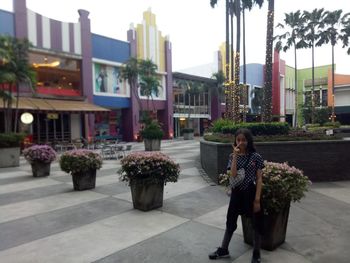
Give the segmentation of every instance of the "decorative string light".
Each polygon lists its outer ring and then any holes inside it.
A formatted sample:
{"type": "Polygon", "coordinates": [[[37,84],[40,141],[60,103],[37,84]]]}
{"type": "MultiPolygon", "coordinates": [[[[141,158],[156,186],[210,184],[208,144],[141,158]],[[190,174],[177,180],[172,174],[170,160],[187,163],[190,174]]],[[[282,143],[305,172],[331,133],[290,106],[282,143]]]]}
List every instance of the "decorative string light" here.
{"type": "Polygon", "coordinates": [[[264,95],[263,98],[263,109],[262,113],[263,121],[271,121],[272,117],[272,57],[273,35],[274,13],[273,11],[269,10],[268,12],[267,31],[267,35],[270,36],[267,40],[266,48],[265,75],[264,95]]]}

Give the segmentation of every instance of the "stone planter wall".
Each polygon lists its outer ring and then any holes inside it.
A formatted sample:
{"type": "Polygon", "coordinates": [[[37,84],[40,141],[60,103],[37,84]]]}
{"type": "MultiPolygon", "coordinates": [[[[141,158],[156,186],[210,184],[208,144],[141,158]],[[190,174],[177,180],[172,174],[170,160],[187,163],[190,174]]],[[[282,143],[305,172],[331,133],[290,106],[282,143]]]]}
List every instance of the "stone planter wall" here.
{"type": "Polygon", "coordinates": [[[19,164],[20,148],[18,147],[15,147],[11,148],[0,148],[0,168],[10,167],[14,167],[19,166],[20,162],[19,164]]]}
{"type": "MultiPolygon", "coordinates": [[[[346,165],[350,163],[350,140],[337,140],[335,141],[310,141],[288,142],[265,142],[255,143],[257,150],[265,160],[276,162],[287,162],[291,165],[303,170],[305,175],[309,177],[311,181],[325,181],[350,180],[350,174],[346,165]]],[[[201,160],[202,167],[216,184],[218,181],[218,174],[225,172],[229,155],[232,151],[232,145],[228,144],[209,142],[202,140],[200,144],[201,160]]]]}

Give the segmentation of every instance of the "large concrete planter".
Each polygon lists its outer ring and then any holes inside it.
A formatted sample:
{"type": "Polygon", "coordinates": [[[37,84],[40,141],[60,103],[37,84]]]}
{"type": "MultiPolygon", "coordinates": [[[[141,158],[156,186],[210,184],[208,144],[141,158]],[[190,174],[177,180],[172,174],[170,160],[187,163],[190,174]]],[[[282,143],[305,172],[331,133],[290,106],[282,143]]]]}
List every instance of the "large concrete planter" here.
{"type": "Polygon", "coordinates": [[[0,148],[0,168],[11,167],[16,167],[20,165],[19,159],[20,153],[20,148],[18,147],[14,147],[10,148],[0,148]]]}
{"type": "Polygon", "coordinates": [[[194,136],[194,133],[192,132],[187,132],[185,133],[184,131],[183,136],[184,140],[193,140],[194,136]]]}
{"type": "MultiPolygon", "coordinates": [[[[290,205],[287,205],[281,212],[274,214],[263,215],[263,233],[261,241],[261,248],[267,250],[272,251],[285,242],[288,222],[290,205]]],[[[254,230],[253,230],[251,218],[245,216],[241,216],[243,233],[244,238],[244,242],[248,244],[253,245],[254,230]]]]}
{"type": "MultiPolygon", "coordinates": [[[[349,155],[350,144],[350,140],[331,140],[329,141],[310,141],[276,142],[262,142],[256,143],[256,148],[265,160],[276,162],[287,162],[291,165],[303,170],[305,175],[309,177],[311,181],[325,181],[350,180],[350,174],[345,166],[350,163],[350,153],[349,155]]],[[[210,142],[202,140],[200,144],[201,161],[202,167],[215,183],[218,183],[218,174],[225,172],[229,155],[232,151],[232,144],[210,142]]]]}
{"type": "Polygon", "coordinates": [[[85,172],[81,172],[73,174],[72,175],[73,186],[75,191],[81,191],[85,190],[94,189],[95,188],[96,180],[96,169],[92,169],[85,172]]]}
{"type": "Polygon", "coordinates": [[[50,174],[50,169],[51,163],[47,163],[36,161],[32,163],[31,162],[32,174],[33,172],[33,177],[42,177],[49,176],[50,174]]]}
{"type": "Polygon", "coordinates": [[[145,151],[160,151],[161,144],[161,140],[157,139],[144,139],[145,151]]]}
{"type": "Polygon", "coordinates": [[[139,179],[141,180],[132,180],[130,183],[133,205],[134,209],[145,211],[149,211],[150,210],[159,208],[163,206],[163,198],[164,186],[164,182],[156,184],[154,183],[149,183],[147,179],[145,180],[139,179]]]}

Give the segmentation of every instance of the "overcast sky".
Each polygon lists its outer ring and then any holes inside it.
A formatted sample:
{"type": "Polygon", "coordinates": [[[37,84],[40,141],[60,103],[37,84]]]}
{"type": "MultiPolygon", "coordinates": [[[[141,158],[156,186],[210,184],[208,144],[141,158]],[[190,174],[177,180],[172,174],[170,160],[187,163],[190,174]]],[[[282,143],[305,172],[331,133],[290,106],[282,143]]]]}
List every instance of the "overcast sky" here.
{"type": "MultiPolygon", "coordinates": [[[[225,39],[225,0],[219,0],[219,4],[214,10],[210,6],[210,0],[87,0],[27,0],[27,7],[36,12],[54,19],[69,22],[77,22],[79,17],[77,11],[79,9],[85,9],[89,11],[92,24],[92,31],[95,33],[126,41],[126,32],[132,23],[136,24],[141,22],[143,11],[151,7],[156,16],[158,28],[165,35],[169,35],[173,46],[173,70],[177,71],[182,69],[213,62],[214,53],[225,39]]],[[[266,25],[267,3],[265,3],[262,9],[255,8],[246,15],[247,63],[264,63],[265,58],[266,25]]],[[[284,13],[299,10],[310,10],[323,7],[327,10],[343,9],[343,13],[350,12],[349,0],[275,0],[275,25],[283,21],[284,13]]],[[[350,74],[350,58],[339,44],[336,49],[335,58],[338,73],[350,74]]],[[[331,64],[331,46],[316,49],[315,60],[315,65],[331,64]]],[[[311,67],[311,50],[298,51],[298,68],[311,67]]],[[[281,53],[281,58],[286,60],[287,64],[294,66],[293,52],[281,53]]],[[[12,0],[0,0],[0,9],[12,11],[12,0]]]]}

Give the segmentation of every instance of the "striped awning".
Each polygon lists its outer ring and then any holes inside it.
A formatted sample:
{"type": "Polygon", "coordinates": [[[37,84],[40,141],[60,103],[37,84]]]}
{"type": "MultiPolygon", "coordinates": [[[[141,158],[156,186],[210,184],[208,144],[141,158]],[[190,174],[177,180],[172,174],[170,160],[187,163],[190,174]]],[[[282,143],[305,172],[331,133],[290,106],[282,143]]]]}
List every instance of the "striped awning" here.
{"type": "MultiPolygon", "coordinates": [[[[41,111],[60,112],[101,112],[110,111],[110,110],[84,101],[64,100],[46,99],[38,98],[24,97],[20,97],[18,103],[18,109],[27,110],[41,111]]],[[[16,106],[16,100],[13,101],[13,108],[17,107],[16,106]]]]}

